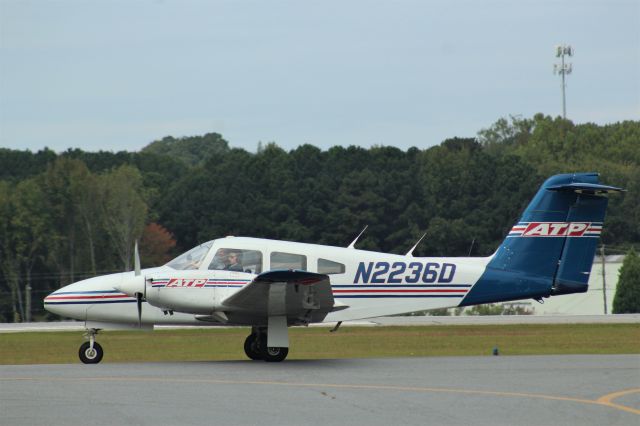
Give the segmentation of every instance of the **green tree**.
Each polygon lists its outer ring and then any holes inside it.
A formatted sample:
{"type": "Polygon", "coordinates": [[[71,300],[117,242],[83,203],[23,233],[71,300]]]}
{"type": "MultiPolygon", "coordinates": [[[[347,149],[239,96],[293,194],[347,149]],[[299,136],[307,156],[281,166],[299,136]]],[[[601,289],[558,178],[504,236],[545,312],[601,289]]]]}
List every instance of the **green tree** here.
{"type": "Polygon", "coordinates": [[[125,270],[130,270],[135,241],[140,239],[147,218],[148,208],[142,196],[143,190],[142,177],[137,168],[128,165],[124,165],[108,173],[100,176],[101,197],[103,212],[103,223],[112,245],[125,270]]]}
{"type": "MultiPolygon", "coordinates": [[[[16,240],[15,249],[19,260],[20,272],[23,277],[24,288],[33,288],[32,273],[37,262],[43,258],[46,242],[50,237],[51,223],[49,213],[41,210],[45,199],[39,180],[32,178],[20,182],[17,186],[14,196],[14,213],[12,219],[14,226],[16,240]]],[[[26,321],[31,321],[31,312],[25,310],[24,317],[26,321]]]]}
{"type": "Polygon", "coordinates": [[[86,251],[92,258],[92,249],[85,250],[85,241],[86,235],[93,236],[93,231],[87,234],[87,220],[98,220],[95,216],[94,205],[99,203],[99,195],[92,186],[92,178],[85,164],[80,160],[64,157],[58,157],[39,178],[40,184],[46,196],[43,213],[47,212],[51,217],[51,227],[50,238],[46,240],[48,261],[54,267],[61,278],[59,285],[76,281],[76,271],[83,273],[88,269],[85,265],[86,251]]]}
{"type": "Polygon", "coordinates": [[[81,228],[86,240],[88,251],[92,276],[96,274],[97,270],[96,263],[96,245],[100,228],[101,215],[100,202],[100,189],[98,183],[97,177],[90,172],[84,163],[76,160],[73,167],[69,169],[69,190],[71,199],[81,228]]]}
{"type": "Polygon", "coordinates": [[[142,153],[151,153],[167,155],[181,160],[186,164],[191,166],[203,164],[207,160],[212,157],[223,153],[229,150],[228,142],[222,138],[221,134],[213,133],[209,133],[202,136],[175,138],[169,136],[157,141],[155,141],[143,148],[142,153]]]}
{"type": "Polygon", "coordinates": [[[633,248],[627,254],[619,273],[619,278],[616,292],[613,303],[613,314],[630,313],[640,313],[640,258],[633,248]]]}
{"type": "Polygon", "coordinates": [[[16,235],[13,224],[12,217],[14,209],[13,206],[13,194],[12,187],[6,182],[0,180],[0,270],[4,277],[4,281],[8,287],[11,299],[12,321],[17,322],[24,317],[24,309],[20,289],[20,272],[19,258],[16,252],[15,245],[16,235]]]}
{"type": "Polygon", "coordinates": [[[0,254],[0,267],[10,290],[14,321],[29,320],[31,313],[25,310],[24,289],[32,284],[32,272],[37,261],[42,258],[44,249],[51,227],[47,210],[43,212],[44,196],[38,182],[32,178],[20,182],[13,189],[3,182],[0,186],[0,221],[2,225],[0,232],[1,249],[0,254]]]}
{"type": "Polygon", "coordinates": [[[55,152],[47,148],[43,150],[33,153],[28,150],[23,151],[4,148],[0,148],[0,179],[14,181],[16,181],[42,173],[47,167],[51,163],[55,160],[57,156],[55,152]]]}

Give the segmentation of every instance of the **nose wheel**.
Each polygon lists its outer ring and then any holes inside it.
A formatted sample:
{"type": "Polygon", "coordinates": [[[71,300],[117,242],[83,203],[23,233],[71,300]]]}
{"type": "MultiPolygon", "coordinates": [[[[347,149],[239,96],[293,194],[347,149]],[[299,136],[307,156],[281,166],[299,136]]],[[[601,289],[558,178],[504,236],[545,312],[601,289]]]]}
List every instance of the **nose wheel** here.
{"type": "Polygon", "coordinates": [[[95,341],[92,348],[89,342],[85,342],[80,346],[79,353],[79,357],[81,361],[85,364],[94,364],[98,363],[102,360],[103,354],[103,350],[100,344],[95,341]]]}
{"type": "Polygon", "coordinates": [[[82,363],[87,364],[97,364],[102,360],[104,352],[100,344],[95,341],[95,337],[99,331],[96,329],[89,329],[85,335],[89,340],[81,345],[79,349],[79,357],[82,363]]]}

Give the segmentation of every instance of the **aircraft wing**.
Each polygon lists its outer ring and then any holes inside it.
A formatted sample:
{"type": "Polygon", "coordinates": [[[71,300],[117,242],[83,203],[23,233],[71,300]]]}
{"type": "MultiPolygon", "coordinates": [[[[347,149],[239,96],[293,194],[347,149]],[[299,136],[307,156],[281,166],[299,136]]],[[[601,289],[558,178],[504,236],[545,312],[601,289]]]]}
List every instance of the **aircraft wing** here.
{"type": "Polygon", "coordinates": [[[222,303],[228,310],[239,314],[244,313],[256,317],[263,317],[286,316],[289,323],[305,323],[322,321],[331,310],[344,308],[342,306],[334,308],[334,299],[328,275],[296,270],[275,270],[262,273],[257,276],[241,290],[225,299],[222,303]]]}

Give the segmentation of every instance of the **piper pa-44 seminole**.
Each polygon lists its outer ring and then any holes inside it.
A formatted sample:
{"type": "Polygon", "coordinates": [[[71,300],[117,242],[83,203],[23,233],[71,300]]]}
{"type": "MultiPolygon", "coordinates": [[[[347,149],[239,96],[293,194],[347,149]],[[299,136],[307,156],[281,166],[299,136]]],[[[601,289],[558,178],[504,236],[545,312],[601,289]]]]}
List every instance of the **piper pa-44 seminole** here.
{"type": "Polygon", "coordinates": [[[95,338],[99,330],[125,326],[151,329],[155,325],[224,325],[251,326],[251,333],[243,344],[246,355],[252,360],[281,361],[287,357],[289,345],[288,327],[314,323],[347,321],[427,310],[531,298],[538,300],[552,296],[586,292],[596,246],[602,230],[608,199],[605,194],[623,189],[600,184],[597,173],[558,174],[546,180],[493,256],[474,258],[450,257],[413,257],[414,246],[405,256],[354,249],[354,242],[348,248],[243,237],[225,237],[201,244],[163,266],[141,270],[136,246],[135,270],[82,280],[55,291],[43,300],[48,311],[85,322],[87,341],[80,346],[79,355],[83,363],[99,363],[103,356],[103,350],[95,338]]]}

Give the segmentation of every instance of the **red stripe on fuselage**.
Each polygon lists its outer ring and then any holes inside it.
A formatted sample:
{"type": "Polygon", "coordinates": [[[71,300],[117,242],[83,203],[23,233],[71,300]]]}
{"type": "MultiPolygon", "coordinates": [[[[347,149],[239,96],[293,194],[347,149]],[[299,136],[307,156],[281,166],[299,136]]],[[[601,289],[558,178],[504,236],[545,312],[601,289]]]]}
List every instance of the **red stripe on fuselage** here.
{"type": "Polygon", "coordinates": [[[412,293],[439,293],[443,292],[448,293],[466,293],[467,289],[458,290],[446,289],[436,289],[424,290],[416,289],[418,290],[408,289],[386,289],[382,290],[376,289],[356,289],[354,290],[333,290],[333,293],[384,293],[389,292],[412,293]]]}
{"type": "Polygon", "coordinates": [[[54,300],[77,299],[102,299],[117,298],[130,297],[125,294],[120,294],[122,295],[101,295],[79,296],[49,296],[44,299],[46,300],[54,300]]]}

